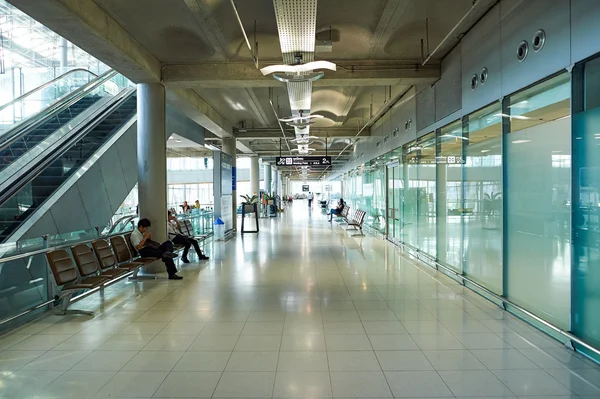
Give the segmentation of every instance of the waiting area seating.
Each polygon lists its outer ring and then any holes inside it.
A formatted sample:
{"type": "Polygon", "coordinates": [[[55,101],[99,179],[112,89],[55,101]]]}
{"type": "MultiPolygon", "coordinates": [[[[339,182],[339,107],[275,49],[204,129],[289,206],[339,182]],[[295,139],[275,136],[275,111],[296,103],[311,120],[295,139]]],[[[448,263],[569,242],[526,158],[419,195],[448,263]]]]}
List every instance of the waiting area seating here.
{"type": "Polygon", "coordinates": [[[133,280],[149,276],[139,276],[138,274],[141,268],[160,259],[156,258],[143,258],[139,256],[129,241],[130,233],[125,236],[111,236],[108,242],[106,239],[97,239],[89,244],[81,243],[66,249],[59,249],[47,253],[46,257],[56,285],[58,293],[54,298],[55,304],[58,308],[58,314],[92,314],[89,312],[68,309],[75,294],[82,291],[98,290],[102,291],[104,287],[128,277],[133,280]]]}
{"type": "Polygon", "coordinates": [[[353,228],[355,230],[359,230],[361,235],[362,235],[362,227],[363,225],[366,212],[365,212],[361,210],[357,210],[350,219],[346,219],[349,221],[347,223],[348,227],[347,229],[353,228]]]}

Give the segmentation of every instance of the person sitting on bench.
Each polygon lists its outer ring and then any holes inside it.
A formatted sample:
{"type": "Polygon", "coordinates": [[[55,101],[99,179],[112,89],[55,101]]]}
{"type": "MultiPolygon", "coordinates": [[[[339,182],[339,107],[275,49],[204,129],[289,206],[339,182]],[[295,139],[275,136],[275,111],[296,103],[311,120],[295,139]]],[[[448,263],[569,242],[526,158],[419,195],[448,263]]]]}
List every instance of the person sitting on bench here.
{"type": "Polygon", "coordinates": [[[166,241],[161,244],[151,240],[152,233],[148,230],[151,225],[150,219],[143,218],[139,220],[137,228],[133,230],[130,239],[132,244],[142,257],[150,257],[161,258],[165,265],[170,279],[175,280],[181,280],[183,277],[177,275],[177,269],[172,259],[177,258],[177,254],[173,253],[173,243],[170,241],[166,241]]]}
{"type": "Polygon", "coordinates": [[[203,254],[199,246],[198,241],[190,237],[183,234],[182,231],[181,226],[173,213],[170,210],[168,213],[168,231],[169,237],[174,244],[179,245],[184,245],[184,250],[182,256],[182,261],[185,263],[189,263],[188,257],[187,257],[190,247],[193,246],[200,260],[207,260],[210,258],[203,254]]]}
{"type": "Polygon", "coordinates": [[[329,213],[330,217],[328,222],[332,222],[333,215],[340,215],[345,206],[344,201],[342,198],[340,198],[336,207],[337,208],[332,208],[329,213]]]}

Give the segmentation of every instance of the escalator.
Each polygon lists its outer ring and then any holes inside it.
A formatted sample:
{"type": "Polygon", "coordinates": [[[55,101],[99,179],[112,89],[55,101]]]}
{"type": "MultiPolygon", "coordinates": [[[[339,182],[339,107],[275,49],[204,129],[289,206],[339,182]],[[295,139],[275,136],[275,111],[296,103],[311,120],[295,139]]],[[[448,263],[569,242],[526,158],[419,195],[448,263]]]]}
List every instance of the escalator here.
{"type": "Polygon", "coordinates": [[[119,75],[111,71],[86,85],[84,89],[80,88],[42,112],[26,121],[0,137],[0,243],[7,241],[11,235],[38,211],[47,200],[58,192],[62,185],[83,167],[101,147],[107,144],[111,138],[136,116],[136,100],[135,89],[113,85],[111,90],[98,90],[119,75]]]}

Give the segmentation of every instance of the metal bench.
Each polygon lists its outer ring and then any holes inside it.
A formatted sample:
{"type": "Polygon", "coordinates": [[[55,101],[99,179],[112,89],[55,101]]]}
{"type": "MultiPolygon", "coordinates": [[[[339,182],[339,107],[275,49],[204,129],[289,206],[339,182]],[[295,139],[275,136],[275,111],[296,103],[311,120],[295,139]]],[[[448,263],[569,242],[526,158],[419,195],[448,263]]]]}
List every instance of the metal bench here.
{"type": "Polygon", "coordinates": [[[349,219],[347,225],[348,225],[347,230],[351,228],[353,228],[353,230],[359,230],[361,234],[355,234],[354,236],[364,235],[363,234],[362,227],[366,213],[367,212],[365,212],[361,210],[357,210],[351,219],[349,219]]]}

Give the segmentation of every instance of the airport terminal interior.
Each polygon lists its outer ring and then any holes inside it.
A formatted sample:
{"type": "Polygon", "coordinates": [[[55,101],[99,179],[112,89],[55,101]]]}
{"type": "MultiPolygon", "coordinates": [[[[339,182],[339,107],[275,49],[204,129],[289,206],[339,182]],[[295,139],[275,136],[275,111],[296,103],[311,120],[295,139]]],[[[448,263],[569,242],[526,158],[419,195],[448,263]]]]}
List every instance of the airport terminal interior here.
{"type": "Polygon", "coordinates": [[[0,399],[117,398],[511,398],[600,398],[600,148],[600,1],[585,0],[0,0],[0,399]]]}

